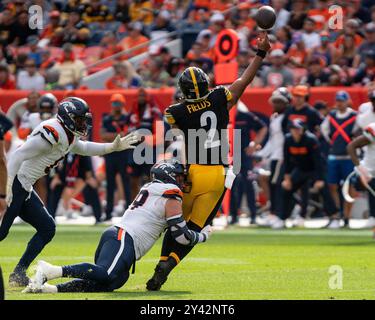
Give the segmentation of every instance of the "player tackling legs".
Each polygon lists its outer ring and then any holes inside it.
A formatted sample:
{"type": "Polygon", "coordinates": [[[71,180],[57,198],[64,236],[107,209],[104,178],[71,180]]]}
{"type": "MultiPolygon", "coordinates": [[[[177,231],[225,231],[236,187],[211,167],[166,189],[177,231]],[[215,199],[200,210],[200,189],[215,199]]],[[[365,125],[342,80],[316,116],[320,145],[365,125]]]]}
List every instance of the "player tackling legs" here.
{"type": "Polygon", "coordinates": [[[28,267],[45,246],[55,235],[55,221],[49,214],[41,200],[33,189],[35,182],[46,174],[61,161],[68,152],[72,152],[87,156],[102,155],[135,147],[131,145],[139,141],[135,133],[122,138],[118,137],[111,143],[98,143],[81,141],[79,137],[86,136],[91,125],[91,116],[89,108],[86,102],[79,98],[71,97],[65,99],[59,104],[57,117],[40,123],[32,132],[25,143],[15,152],[8,162],[8,176],[6,200],[8,206],[2,218],[0,229],[0,241],[5,239],[14,220],[18,216],[35,228],[36,232],[29,242],[23,255],[9,278],[10,286],[26,286],[29,280],[26,273],[28,267]]]}
{"type": "Polygon", "coordinates": [[[123,286],[129,278],[129,270],[134,263],[147,253],[167,227],[174,240],[184,246],[190,247],[207,240],[210,233],[210,225],[199,232],[189,230],[185,221],[182,216],[182,193],[181,188],[184,181],[184,167],[180,164],[162,161],[154,165],[151,170],[152,182],[144,185],[131,205],[125,212],[120,222],[104,231],[97,248],[95,255],[95,264],[89,263],[83,263],[65,266],[55,266],[43,261],[39,261],[35,277],[31,280],[29,286],[23,291],[28,293],[85,292],[105,292],[112,291],[123,286]],[[56,285],[49,285],[46,281],[62,277],[71,278],[79,278],[68,282],[56,285]]]}
{"type": "MultiPolygon", "coordinates": [[[[258,46],[257,54],[240,78],[227,88],[220,86],[210,90],[208,77],[200,68],[190,67],[184,70],[179,79],[178,84],[184,98],[181,103],[175,104],[166,109],[165,118],[172,127],[178,129],[183,133],[185,144],[186,163],[188,167],[188,180],[192,186],[190,192],[184,195],[183,206],[183,215],[191,230],[199,231],[206,226],[210,224],[220,206],[225,193],[225,165],[228,165],[227,155],[229,148],[226,132],[229,120],[229,111],[237,102],[256,74],[270,48],[267,32],[262,32],[257,40],[258,46]],[[191,132],[204,132],[204,143],[201,144],[200,138],[191,134],[191,132]]],[[[155,269],[155,273],[147,283],[147,290],[159,290],[174,267],[191,251],[192,247],[183,246],[174,239],[169,229],[164,236],[160,260],[155,269]]]]}

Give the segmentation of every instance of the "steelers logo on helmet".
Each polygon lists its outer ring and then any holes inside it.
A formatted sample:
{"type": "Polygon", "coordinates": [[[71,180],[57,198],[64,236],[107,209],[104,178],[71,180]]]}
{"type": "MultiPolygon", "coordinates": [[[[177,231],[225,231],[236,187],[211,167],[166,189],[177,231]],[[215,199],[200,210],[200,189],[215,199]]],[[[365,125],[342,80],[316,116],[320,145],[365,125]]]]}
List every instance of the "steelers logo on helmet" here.
{"type": "Polygon", "coordinates": [[[208,95],[209,91],[209,80],[207,75],[202,69],[195,67],[186,68],[179,78],[178,85],[184,97],[188,101],[192,101],[199,100],[204,98],[208,95]]]}

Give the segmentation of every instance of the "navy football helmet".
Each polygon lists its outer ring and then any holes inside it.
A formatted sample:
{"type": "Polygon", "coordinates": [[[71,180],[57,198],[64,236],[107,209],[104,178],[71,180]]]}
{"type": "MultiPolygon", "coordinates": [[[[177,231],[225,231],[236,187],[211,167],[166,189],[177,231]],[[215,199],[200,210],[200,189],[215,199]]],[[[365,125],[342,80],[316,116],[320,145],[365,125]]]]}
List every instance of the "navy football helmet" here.
{"type": "Polygon", "coordinates": [[[56,112],[57,107],[58,103],[57,98],[51,93],[46,93],[39,98],[38,103],[39,112],[41,117],[41,120],[46,120],[51,118],[56,112]]]}
{"type": "Polygon", "coordinates": [[[88,104],[82,99],[75,97],[68,97],[59,103],[58,107],[58,111],[57,118],[66,128],[74,134],[80,136],[87,136],[92,125],[92,117],[89,108],[88,104]]]}
{"type": "Polygon", "coordinates": [[[174,184],[181,188],[183,187],[183,179],[185,174],[185,170],[183,165],[176,161],[169,161],[163,160],[153,165],[150,171],[152,179],[165,183],[169,183],[174,184]],[[183,178],[179,180],[179,176],[183,178]]]}

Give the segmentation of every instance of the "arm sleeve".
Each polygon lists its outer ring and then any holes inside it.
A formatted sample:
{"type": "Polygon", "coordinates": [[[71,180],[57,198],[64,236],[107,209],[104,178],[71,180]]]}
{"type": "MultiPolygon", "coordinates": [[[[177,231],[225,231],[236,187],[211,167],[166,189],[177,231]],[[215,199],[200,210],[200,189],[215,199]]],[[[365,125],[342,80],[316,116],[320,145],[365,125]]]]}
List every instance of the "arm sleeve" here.
{"type": "Polygon", "coordinates": [[[18,172],[21,166],[24,161],[32,158],[40,154],[49,152],[53,146],[40,135],[35,135],[28,138],[26,142],[19,148],[15,151],[13,155],[9,158],[8,163],[8,173],[9,177],[14,178],[18,172]]]}
{"type": "Polygon", "coordinates": [[[77,140],[77,141],[72,148],[72,152],[80,155],[87,156],[100,156],[106,154],[109,146],[112,144],[110,143],[98,143],[85,141],[77,140]]]}
{"type": "Polygon", "coordinates": [[[329,116],[327,116],[323,121],[320,127],[321,129],[322,134],[327,142],[330,142],[329,133],[329,116]]]}
{"type": "Polygon", "coordinates": [[[189,246],[193,246],[198,243],[205,242],[207,239],[206,235],[202,233],[191,230],[188,227],[185,220],[183,219],[182,214],[177,215],[167,219],[167,224],[170,229],[172,237],[179,243],[183,245],[189,246]]]}

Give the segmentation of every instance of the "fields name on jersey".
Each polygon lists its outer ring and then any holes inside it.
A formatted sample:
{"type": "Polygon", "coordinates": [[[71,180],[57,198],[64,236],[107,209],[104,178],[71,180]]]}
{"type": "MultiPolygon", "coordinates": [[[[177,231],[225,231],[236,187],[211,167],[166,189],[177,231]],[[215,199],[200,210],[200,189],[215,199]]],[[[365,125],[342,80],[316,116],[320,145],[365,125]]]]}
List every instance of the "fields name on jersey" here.
{"type": "Polygon", "coordinates": [[[186,107],[188,110],[190,114],[198,111],[202,110],[211,106],[211,102],[207,100],[206,100],[199,101],[201,102],[191,104],[187,104],[186,107]]]}
{"type": "MultiPolygon", "coordinates": [[[[229,149],[228,137],[229,135],[228,129],[216,130],[209,122],[207,128],[193,129],[189,129],[186,137],[182,130],[175,128],[165,131],[163,121],[157,121],[154,133],[147,129],[138,129],[136,133],[142,137],[142,141],[133,151],[132,156],[134,163],[138,165],[147,164],[152,164],[161,159],[173,157],[184,163],[185,158],[190,164],[194,163],[205,164],[222,164],[222,161],[228,159],[229,149]],[[188,141],[188,145],[184,146],[186,141],[188,141]]],[[[239,173],[241,168],[241,157],[242,153],[241,144],[241,129],[233,129],[233,142],[231,146],[232,161],[235,173],[239,173]]]]}

